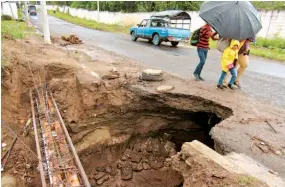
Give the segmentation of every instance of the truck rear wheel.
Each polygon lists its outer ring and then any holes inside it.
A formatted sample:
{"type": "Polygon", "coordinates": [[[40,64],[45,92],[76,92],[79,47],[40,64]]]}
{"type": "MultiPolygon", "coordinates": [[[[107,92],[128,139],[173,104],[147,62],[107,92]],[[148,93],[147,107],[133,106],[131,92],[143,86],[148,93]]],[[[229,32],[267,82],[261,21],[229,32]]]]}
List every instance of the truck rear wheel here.
{"type": "Polygon", "coordinates": [[[154,45],[158,46],[162,43],[161,42],[160,38],[158,34],[156,34],[153,36],[153,40],[152,40],[154,45]]]}
{"type": "Polygon", "coordinates": [[[180,43],[178,42],[173,41],[171,42],[172,46],[176,46],[180,43]]]}

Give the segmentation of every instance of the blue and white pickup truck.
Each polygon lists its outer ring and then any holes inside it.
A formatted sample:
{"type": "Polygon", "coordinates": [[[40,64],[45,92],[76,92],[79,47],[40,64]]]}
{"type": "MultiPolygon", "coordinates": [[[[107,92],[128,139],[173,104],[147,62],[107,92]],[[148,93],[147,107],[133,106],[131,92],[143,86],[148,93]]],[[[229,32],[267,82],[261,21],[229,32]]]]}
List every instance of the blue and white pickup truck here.
{"type": "Polygon", "coordinates": [[[148,39],[150,43],[152,43],[157,46],[161,44],[161,42],[171,42],[172,46],[177,46],[179,42],[188,42],[190,35],[190,29],[191,19],[190,15],[186,12],[178,10],[174,10],[168,11],[159,12],[153,15],[152,15],[150,19],[144,19],[141,23],[134,27],[130,29],[131,38],[134,42],[139,38],[148,39]]]}

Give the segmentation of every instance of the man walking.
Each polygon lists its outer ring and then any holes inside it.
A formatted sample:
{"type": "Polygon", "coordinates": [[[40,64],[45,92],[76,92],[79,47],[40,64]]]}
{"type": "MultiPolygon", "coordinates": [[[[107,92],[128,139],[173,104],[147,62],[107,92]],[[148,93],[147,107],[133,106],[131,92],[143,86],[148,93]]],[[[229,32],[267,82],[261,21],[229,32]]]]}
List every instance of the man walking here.
{"type": "Polygon", "coordinates": [[[197,45],[197,50],[200,61],[195,70],[193,74],[196,80],[205,80],[201,77],[201,73],[204,65],[206,61],[209,48],[209,41],[210,37],[214,40],[218,40],[218,38],[213,37],[218,33],[216,32],[212,32],[211,27],[209,24],[205,24],[205,25],[201,27],[200,32],[200,37],[199,41],[197,45]]]}

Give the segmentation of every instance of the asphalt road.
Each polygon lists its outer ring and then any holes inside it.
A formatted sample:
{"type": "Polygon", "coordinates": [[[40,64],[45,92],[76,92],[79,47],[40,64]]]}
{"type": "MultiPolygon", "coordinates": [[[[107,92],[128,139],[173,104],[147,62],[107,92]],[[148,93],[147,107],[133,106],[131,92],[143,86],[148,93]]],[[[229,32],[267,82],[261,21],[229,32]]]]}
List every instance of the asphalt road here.
{"type": "MultiPolygon", "coordinates": [[[[75,25],[53,17],[49,16],[49,21],[50,31],[53,36],[59,36],[73,34],[77,35],[87,44],[95,45],[118,54],[126,56],[151,67],[160,69],[187,79],[193,79],[192,74],[198,62],[198,58],[196,49],[182,46],[176,47],[172,47],[168,44],[164,43],[160,46],[155,46],[142,39],[135,42],[131,41],[130,36],[122,34],[117,34],[106,32],[98,31],[75,25]]],[[[242,79],[242,91],[254,97],[267,102],[270,102],[274,105],[280,107],[285,108],[285,65],[274,61],[252,56],[250,56],[249,66],[242,79]]],[[[203,70],[202,75],[204,79],[212,84],[212,86],[216,86],[221,71],[220,62],[221,53],[215,50],[210,50],[208,56],[208,58],[203,70]]],[[[31,22],[42,31],[41,21],[40,17],[32,17],[31,22]]]]}

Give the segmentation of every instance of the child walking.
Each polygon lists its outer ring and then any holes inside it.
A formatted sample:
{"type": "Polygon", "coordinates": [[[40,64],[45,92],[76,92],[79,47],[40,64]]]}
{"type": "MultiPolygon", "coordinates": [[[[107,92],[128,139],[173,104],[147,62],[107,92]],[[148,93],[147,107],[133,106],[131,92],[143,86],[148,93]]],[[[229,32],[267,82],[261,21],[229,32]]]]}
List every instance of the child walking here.
{"type": "Polygon", "coordinates": [[[238,54],[240,42],[237,40],[232,40],[229,47],[224,50],[221,61],[222,72],[220,78],[218,82],[217,88],[222,89],[224,88],[223,83],[224,78],[225,80],[225,76],[226,76],[229,70],[232,76],[228,86],[230,89],[234,89],[233,85],[236,79],[237,75],[236,76],[235,63],[238,58],[238,54]]]}

